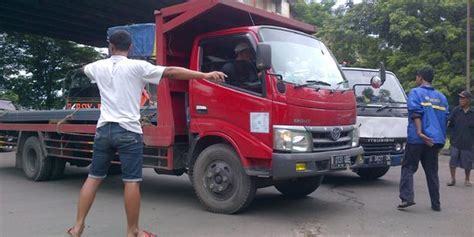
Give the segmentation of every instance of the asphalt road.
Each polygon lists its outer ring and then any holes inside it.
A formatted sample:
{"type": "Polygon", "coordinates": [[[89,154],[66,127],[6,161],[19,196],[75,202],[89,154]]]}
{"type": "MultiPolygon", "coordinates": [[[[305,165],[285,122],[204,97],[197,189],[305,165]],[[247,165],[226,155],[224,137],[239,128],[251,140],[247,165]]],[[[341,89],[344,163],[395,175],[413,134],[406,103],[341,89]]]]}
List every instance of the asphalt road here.
{"type": "MultiPolygon", "coordinates": [[[[150,169],[144,171],[144,181],[142,185],[142,203],[141,226],[164,237],[199,236],[223,236],[227,237],[240,236],[289,236],[293,237],[330,236],[474,236],[474,188],[461,185],[447,188],[448,172],[447,157],[440,157],[440,171],[442,212],[431,211],[424,173],[420,166],[415,178],[416,205],[405,211],[397,211],[400,167],[393,168],[380,180],[369,182],[363,181],[350,171],[341,172],[327,177],[323,185],[309,197],[301,200],[288,200],[272,187],[259,190],[255,200],[246,212],[236,215],[223,215],[210,213],[204,210],[195,196],[186,175],[179,177],[157,175],[150,169]]],[[[21,170],[14,169],[14,153],[0,153],[0,236],[41,237],[65,236],[65,230],[73,223],[79,189],[87,174],[87,169],[68,167],[66,176],[63,180],[35,183],[26,179],[21,170]]],[[[119,176],[111,176],[104,182],[89,215],[84,236],[106,237],[124,236],[125,228],[122,193],[122,183],[119,176]]],[[[463,173],[459,172],[458,180],[462,180],[463,173]]]]}

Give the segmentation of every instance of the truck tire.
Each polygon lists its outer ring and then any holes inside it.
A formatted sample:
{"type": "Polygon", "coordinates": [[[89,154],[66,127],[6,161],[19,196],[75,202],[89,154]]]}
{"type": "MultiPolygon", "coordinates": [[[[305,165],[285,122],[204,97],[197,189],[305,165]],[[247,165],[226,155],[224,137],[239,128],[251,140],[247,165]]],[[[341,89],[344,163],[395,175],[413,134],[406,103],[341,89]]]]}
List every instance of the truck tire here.
{"type": "Polygon", "coordinates": [[[204,149],[198,157],[193,168],[192,179],[192,183],[196,194],[200,201],[208,211],[217,213],[232,214],[243,210],[250,204],[254,197],[256,192],[256,183],[254,179],[246,174],[239,157],[235,152],[233,148],[228,145],[222,144],[215,144],[204,149]]]}
{"type": "Polygon", "coordinates": [[[49,178],[49,180],[57,180],[63,178],[65,169],[66,162],[64,159],[56,158],[51,158],[52,160],[52,166],[49,178]]]}
{"type": "Polygon", "coordinates": [[[280,192],[286,196],[292,198],[301,198],[305,197],[315,191],[320,185],[322,181],[324,176],[317,176],[313,177],[308,177],[298,178],[290,180],[279,182],[275,184],[275,188],[280,192]]]}
{"type": "Polygon", "coordinates": [[[377,179],[381,177],[387,173],[390,167],[378,167],[374,168],[362,168],[357,170],[357,173],[360,177],[361,178],[365,180],[373,180],[377,179]]]}
{"type": "Polygon", "coordinates": [[[44,156],[42,149],[40,140],[35,136],[28,137],[23,145],[22,154],[22,158],[23,170],[26,176],[30,179],[34,181],[44,181],[49,179],[52,166],[52,161],[50,157],[44,156]]]}

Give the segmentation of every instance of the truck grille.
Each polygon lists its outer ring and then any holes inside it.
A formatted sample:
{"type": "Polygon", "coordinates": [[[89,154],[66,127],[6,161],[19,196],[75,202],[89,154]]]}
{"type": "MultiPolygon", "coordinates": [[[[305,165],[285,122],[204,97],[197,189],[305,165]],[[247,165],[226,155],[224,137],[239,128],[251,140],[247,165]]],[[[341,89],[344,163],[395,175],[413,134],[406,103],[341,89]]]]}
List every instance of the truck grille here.
{"type": "Polygon", "coordinates": [[[365,156],[366,155],[372,155],[391,154],[396,154],[401,152],[395,152],[395,144],[393,143],[368,143],[364,142],[360,144],[363,147],[365,156]]]}
{"type": "Polygon", "coordinates": [[[351,147],[352,139],[351,135],[354,128],[353,126],[340,126],[336,127],[306,127],[307,130],[311,132],[313,140],[313,151],[327,151],[336,150],[347,149],[351,147]],[[340,135],[334,137],[334,133],[338,133],[340,135]]]}

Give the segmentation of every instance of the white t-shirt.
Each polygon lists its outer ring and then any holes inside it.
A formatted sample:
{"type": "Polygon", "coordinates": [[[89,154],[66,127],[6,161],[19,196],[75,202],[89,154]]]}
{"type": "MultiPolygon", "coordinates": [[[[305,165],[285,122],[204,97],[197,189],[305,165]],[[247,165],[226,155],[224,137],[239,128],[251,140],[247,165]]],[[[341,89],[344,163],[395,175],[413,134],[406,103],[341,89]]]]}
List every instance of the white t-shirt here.
{"type": "Polygon", "coordinates": [[[127,59],[127,57],[115,55],[107,59],[100,60],[85,66],[84,71],[86,75],[93,83],[97,83],[100,92],[101,100],[100,117],[96,127],[100,127],[109,122],[115,122],[125,129],[137,133],[142,134],[140,119],[140,102],[142,91],[147,83],[158,84],[162,77],[165,67],[152,65],[152,64],[142,60],[127,59]]]}

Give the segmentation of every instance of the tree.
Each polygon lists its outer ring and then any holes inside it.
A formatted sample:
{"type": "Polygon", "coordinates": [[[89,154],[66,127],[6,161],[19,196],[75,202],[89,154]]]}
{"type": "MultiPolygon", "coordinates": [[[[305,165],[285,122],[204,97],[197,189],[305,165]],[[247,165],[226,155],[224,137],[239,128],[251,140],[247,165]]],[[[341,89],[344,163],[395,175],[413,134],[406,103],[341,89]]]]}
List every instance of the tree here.
{"type": "Polygon", "coordinates": [[[18,95],[18,103],[25,107],[37,109],[63,108],[64,102],[60,93],[62,83],[61,81],[69,70],[76,68],[81,65],[94,61],[102,57],[94,48],[80,45],[74,43],[69,41],[59,40],[35,35],[19,33],[0,33],[0,72],[4,89],[9,90],[18,95]]]}
{"type": "Polygon", "coordinates": [[[291,5],[291,11],[293,16],[297,19],[316,26],[320,27],[329,19],[335,18],[331,14],[331,9],[335,6],[336,2],[335,0],[324,0],[319,3],[312,1],[308,3],[304,0],[295,0],[291,5]]]}
{"type": "Polygon", "coordinates": [[[19,99],[18,95],[11,91],[7,90],[0,90],[0,99],[5,100],[7,100],[13,102],[15,104],[17,104],[19,99]]]}
{"type": "MultiPolygon", "coordinates": [[[[450,104],[454,104],[457,92],[463,87],[466,73],[465,64],[466,26],[466,12],[465,1],[460,0],[422,1],[396,1],[384,0],[372,1],[366,0],[361,3],[340,7],[331,12],[332,16],[324,18],[322,25],[318,25],[320,30],[317,34],[329,47],[340,62],[345,61],[354,66],[375,68],[381,60],[385,62],[387,69],[394,72],[398,76],[406,90],[414,86],[415,70],[427,65],[432,66],[435,71],[434,86],[445,94],[450,99],[450,104]]],[[[297,18],[309,23],[315,23],[315,16],[307,15],[308,9],[317,9],[317,3],[304,4],[302,3],[298,7],[306,9],[294,12],[297,18]]],[[[320,14],[318,11],[313,14],[320,14]]]]}

